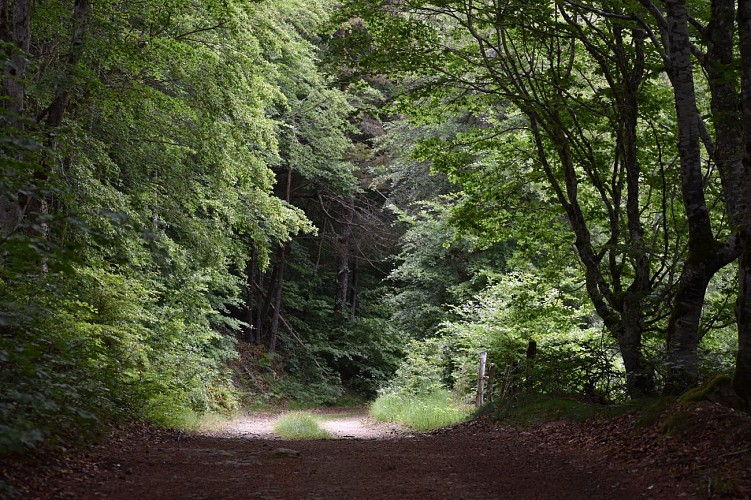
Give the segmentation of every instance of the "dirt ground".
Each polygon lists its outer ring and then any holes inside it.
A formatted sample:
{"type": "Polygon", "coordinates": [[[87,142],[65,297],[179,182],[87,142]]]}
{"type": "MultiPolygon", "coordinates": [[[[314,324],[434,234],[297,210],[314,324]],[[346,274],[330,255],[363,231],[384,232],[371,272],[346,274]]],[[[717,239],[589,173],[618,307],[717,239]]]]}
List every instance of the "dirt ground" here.
{"type": "Polygon", "coordinates": [[[399,433],[393,426],[376,423],[364,416],[349,412],[326,416],[326,427],[342,437],[338,439],[290,442],[275,438],[271,432],[274,415],[246,416],[212,433],[191,435],[145,427],[117,432],[109,442],[92,449],[84,456],[41,469],[19,488],[20,498],[205,499],[476,499],[484,498],[563,499],[707,498],[707,490],[699,482],[668,472],[668,468],[612,455],[576,442],[574,433],[567,439],[564,425],[522,430],[499,426],[483,420],[428,434],[399,433]]]}
{"type": "MultiPolygon", "coordinates": [[[[403,432],[398,426],[376,421],[368,417],[366,408],[348,408],[319,410],[315,412],[321,419],[321,426],[340,439],[385,439],[398,437],[403,432]]],[[[239,418],[221,427],[217,434],[226,437],[239,437],[269,439],[278,439],[272,430],[278,414],[269,413],[258,413],[239,418]]]]}

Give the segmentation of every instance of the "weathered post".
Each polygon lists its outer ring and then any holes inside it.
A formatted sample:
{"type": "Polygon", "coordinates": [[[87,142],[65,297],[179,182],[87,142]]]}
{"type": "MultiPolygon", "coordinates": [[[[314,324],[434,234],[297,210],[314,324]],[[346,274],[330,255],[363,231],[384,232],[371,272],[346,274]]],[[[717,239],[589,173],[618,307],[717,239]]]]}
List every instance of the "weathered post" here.
{"type": "Polygon", "coordinates": [[[510,394],[512,387],[513,365],[509,364],[506,367],[504,374],[502,389],[501,394],[501,398],[505,399],[509,393],[510,394]]]}
{"type": "Polygon", "coordinates": [[[487,351],[480,352],[478,375],[478,382],[476,400],[476,406],[479,408],[483,403],[484,384],[485,370],[487,358],[487,351]]]}
{"type": "Polygon", "coordinates": [[[488,381],[486,390],[488,395],[488,401],[493,401],[493,389],[496,370],[496,367],[495,363],[491,363],[489,368],[488,381]]]}

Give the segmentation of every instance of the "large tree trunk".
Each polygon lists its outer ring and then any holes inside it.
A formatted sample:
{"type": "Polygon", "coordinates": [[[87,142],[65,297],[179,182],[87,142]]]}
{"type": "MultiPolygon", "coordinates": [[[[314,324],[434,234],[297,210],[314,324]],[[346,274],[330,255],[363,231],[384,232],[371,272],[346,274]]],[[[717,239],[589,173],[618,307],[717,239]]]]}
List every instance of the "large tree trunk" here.
{"type": "Polygon", "coordinates": [[[736,305],[736,313],[738,328],[738,350],[733,385],[736,391],[746,403],[747,409],[751,409],[751,280],[751,246],[747,237],[745,247],[740,259],[739,270],[739,282],[738,297],[736,305]]]}
{"type": "Polygon", "coordinates": [[[734,42],[735,28],[735,0],[711,0],[711,19],[706,31],[707,51],[703,66],[706,70],[711,96],[711,109],[716,138],[713,150],[710,145],[710,153],[718,168],[729,222],[734,231],[738,231],[746,224],[747,208],[743,194],[746,190],[743,160],[745,155],[742,116],[739,112],[741,101],[737,88],[738,78],[738,70],[735,66],[734,42]]]}
{"type": "Polygon", "coordinates": [[[739,39],[742,74],[741,72],[742,90],[741,99],[742,121],[744,133],[744,151],[743,170],[745,177],[743,184],[742,205],[740,209],[744,215],[745,224],[742,229],[743,250],[739,265],[739,286],[736,310],[739,344],[734,382],[735,391],[746,401],[747,407],[751,408],[751,184],[751,64],[747,63],[751,60],[751,0],[738,0],[738,19],[739,39]]]}
{"type": "Polygon", "coordinates": [[[648,252],[644,241],[644,229],[641,219],[640,199],[641,167],[638,157],[638,131],[639,91],[644,75],[643,33],[635,30],[630,33],[635,49],[633,59],[628,56],[621,27],[615,27],[614,31],[616,59],[623,83],[622,90],[617,97],[618,110],[622,121],[622,128],[619,132],[622,162],[626,173],[626,211],[628,234],[628,256],[632,263],[634,276],[631,283],[624,292],[621,304],[621,320],[623,324],[622,338],[618,339],[627,375],[627,389],[631,397],[637,397],[653,395],[655,391],[654,380],[654,369],[645,359],[643,353],[642,336],[644,311],[644,301],[653,290],[650,278],[651,264],[648,252]]]}
{"type": "Polygon", "coordinates": [[[654,368],[648,363],[643,354],[642,331],[642,297],[627,293],[624,297],[622,320],[623,328],[621,332],[617,332],[617,338],[626,373],[626,386],[629,396],[633,398],[655,395],[654,368]]]}
{"type": "Polygon", "coordinates": [[[716,245],[711,227],[708,210],[705,199],[701,162],[699,124],[700,117],[697,110],[686,0],[667,0],[667,15],[670,67],[668,71],[673,89],[678,122],[678,145],[681,168],[681,186],[689,230],[689,254],[679,281],[678,290],[668,327],[666,393],[678,393],[695,385],[698,380],[698,330],[707,284],[716,270],[709,262],[714,259],[716,245]]]}
{"type": "Polygon", "coordinates": [[[702,261],[689,258],[685,265],[679,280],[679,287],[675,299],[667,333],[667,373],[664,390],[665,394],[679,394],[685,390],[696,385],[698,381],[698,327],[705,296],[706,289],[711,278],[715,271],[709,269],[702,261]]]}

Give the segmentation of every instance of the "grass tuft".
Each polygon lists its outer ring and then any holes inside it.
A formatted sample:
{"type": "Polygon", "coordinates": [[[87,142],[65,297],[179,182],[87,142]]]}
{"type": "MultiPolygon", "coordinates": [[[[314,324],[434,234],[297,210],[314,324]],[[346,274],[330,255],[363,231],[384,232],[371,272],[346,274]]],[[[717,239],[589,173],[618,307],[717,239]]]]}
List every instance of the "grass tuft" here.
{"type": "Polygon", "coordinates": [[[317,420],[311,413],[303,412],[290,412],[279,417],[274,426],[274,432],[282,438],[290,440],[323,439],[329,439],[334,437],[331,433],[321,428],[317,420]]]}
{"type": "Polygon", "coordinates": [[[394,393],[387,393],[380,396],[371,404],[370,415],[374,418],[381,421],[394,422],[405,425],[416,431],[425,431],[447,426],[464,421],[470,412],[453,401],[449,392],[444,390],[439,390],[428,394],[413,395],[394,393]]]}

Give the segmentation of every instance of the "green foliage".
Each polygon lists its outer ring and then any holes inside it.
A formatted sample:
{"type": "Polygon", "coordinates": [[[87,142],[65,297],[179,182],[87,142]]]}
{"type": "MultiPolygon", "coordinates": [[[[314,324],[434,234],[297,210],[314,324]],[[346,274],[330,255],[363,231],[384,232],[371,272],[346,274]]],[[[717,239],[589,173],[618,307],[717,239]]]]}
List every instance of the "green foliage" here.
{"type": "MultiPolygon", "coordinates": [[[[386,75],[404,90],[396,106],[413,128],[429,132],[421,135],[411,130],[408,150],[416,164],[441,174],[450,183],[462,188],[451,211],[450,225],[478,238],[480,248],[500,242],[513,247],[520,261],[505,259],[489,269],[496,272],[528,272],[527,261],[556,288],[556,270],[576,268],[583,291],[572,303],[575,310],[596,305],[607,329],[624,345],[625,304],[637,299],[637,348],[654,345],[654,336],[663,335],[685,249],[684,215],[680,199],[671,91],[661,74],[659,49],[625,34],[633,27],[601,18],[591,22],[588,6],[515,2],[496,4],[413,1],[399,4],[347,0],[340,17],[359,18],[358,23],[342,24],[341,53],[356,72],[369,70],[386,75]],[[633,130],[626,131],[629,98],[633,97],[633,130]],[[508,10],[516,13],[509,22],[497,23],[500,12],[508,10]],[[633,133],[634,157],[629,159],[627,135],[633,133]],[[643,61],[644,73],[634,71],[643,61]]],[[[543,351],[553,354],[550,364],[574,373],[555,390],[588,390],[603,372],[608,383],[595,391],[618,394],[621,390],[610,386],[622,371],[613,360],[612,341],[604,339],[596,346],[601,325],[589,324],[578,333],[548,311],[554,324],[548,329],[567,338],[543,351]],[[582,373],[591,362],[598,362],[593,374],[582,373]],[[572,366],[566,359],[572,356],[579,360],[572,366]]],[[[422,335],[433,335],[436,322],[455,321],[444,305],[461,306],[468,298],[451,298],[425,308],[426,317],[407,315],[423,324],[405,324],[405,331],[422,330],[422,335]]],[[[646,352],[637,371],[652,372],[656,353],[646,352]]],[[[419,264],[410,270],[412,276],[428,275],[429,267],[419,264]]],[[[425,297],[407,288],[404,303],[425,297]]],[[[717,177],[710,173],[707,183],[716,187],[717,177]]],[[[445,291],[445,279],[440,286],[426,289],[445,291]]],[[[508,317],[505,324],[515,325],[516,318],[508,317]]],[[[529,319],[521,317],[523,331],[529,319]]],[[[500,349],[482,344],[480,349],[500,349]]],[[[630,362],[636,357],[622,354],[630,362]]]]}
{"type": "Polygon", "coordinates": [[[736,286],[736,271],[728,267],[721,270],[714,276],[707,289],[705,305],[702,311],[702,322],[700,326],[699,361],[700,380],[706,381],[718,374],[729,373],[733,371],[738,348],[738,337],[734,307],[737,293],[736,286]]]}
{"type": "Polygon", "coordinates": [[[329,405],[340,397],[344,388],[355,391],[367,398],[373,397],[377,391],[392,375],[400,360],[404,341],[389,320],[392,310],[385,298],[387,291],[378,281],[378,277],[360,270],[356,313],[346,318],[337,318],[333,313],[333,286],[336,282],[336,256],[322,252],[321,263],[318,267],[312,262],[319,250],[317,246],[308,247],[304,241],[293,241],[288,252],[288,276],[284,291],[285,314],[298,339],[286,328],[279,332],[280,344],[286,355],[285,369],[299,384],[291,382],[289,395],[295,400],[309,404],[315,401],[329,405]]]}
{"type": "Polygon", "coordinates": [[[447,367],[450,360],[445,357],[445,346],[441,339],[434,338],[419,340],[413,340],[405,345],[405,356],[389,383],[391,388],[400,393],[411,395],[428,394],[444,389],[447,367]]]}
{"type": "MultiPolygon", "coordinates": [[[[205,412],[233,413],[241,401],[309,406],[335,404],[352,391],[371,397],[390,380],[391,390],[378,399],[393,417],[402,405],[412,413],[399,417],[419,428],[464,414],[449,403],[447,387],[466,400],[473,394],[477,352],[488,351],[506,390],[614,400],[623,397],[623,370],[614,341],[604,334],[572,245],[570,208],[560,201],[574,191],[603,280],[597,287],[613,289],[614,304],[635,279],[633,243],[625,222],[621,140],[616,90],[589,49],[603,46],[599,31],[585,46],[573,26],[555,17],[552,4],[513,2],[519,17],[506,27],[521,65],[543,56],[516,90],[497,72],[506,53],[484,58],[458,18],[436,15],[451,3],[406,2],[255,1],[191,0],[108,1],[92,9],[77,27],[72,1],[52,0],[33,9],[28,73],[22,76],[24,112],[18,117],[3,100],[0,122],[0,453],[76,445],[116,420],[142,419],[167,425],[191,426],[205,412]],[[246,313],[266,301],[248,279],[252,273],[270,283],[270,269],[282,267],[285,261],[278,354],[237,355],[236,335],[253,331],[246,313]],[[540,50],[563,35],[572,56],[567,75],[540,50]],[[563,147],[568,143],[577,182],[564,185],[563,147]],[[535,138],[532,121],[541,113],[555,113],[535,138]],[[336,286],[344,269],[351,273],[343,305],[336,286]],[[529,340],[536,340],[539,354],[532,363],[521,358],[529,340]],[[63,122],[47,120],[64,94],[63,122]],[[321,35],[332,12],[335,35],[321,35]],[[555,130],[573,134],[562,143],[555,130]]],[[[653,289],[643,298],[646,354],[653,361],[685,247],[672,128],[675,119],[656,53],[646,50],[647,76],[638,91],[639,192],[635,224],[644,226],[653,289]]],[[[709,288],[702,326],[702,375],[728,371],[737,348],[733,330],[734,277],[720,272],[709,288]]],[[[498,27],[481,7],[476,25],[484,34],[498,27]]],[[[712,206],[722,196],[709,169],[707,195],[712,206]]],[[[4,44],[0,60],[7,59],[11,44],[4,44]]]]}
{"type": "Polygon", "coordinates": [[[292,350],[282,356],[278,354],[268,354],[263,346],[248,344],[240,340],[237,344],[238,358],[229,360],[228,364],[232,370],[232,378],[239,394],[239,398],[243,408],[254,408],[283,407],[306,408],[336,405],[343,395],[341,379],[327,367],[317,364],[315,359],[309,353],[292,350]]]}
{"type": "Polygon", "coordinates": [[[517,272],[498,277],[497,282],[476,296],[474,300],[461,306],[457,312],[458,320],[445,323],[441,332],[441,338],[450,363],[453,388],[470,399],[476,385],[477,358],[480,351],[487,351],[489,362],[497,364],[499,381],[508,390],[528,390],[545,393],[572,393],[612,399],[620,396],[622,389],[622,375],[617,359],[617,349],[609,338],[603,334],[599,321],[581,294],[577,276],[571,269],[563,269],[554,277],[531,272],[517,272]],[[537,344],[537,358],[527,361],[524,356],[528,342],[534,340],[537,344]]]}
{"type": "MultiPolygon", "coordinates": [[[[74,27],[71,2],[53,2],[33,11],[30,61],[39,71],[25,81],[29,117],[1,117],[22,124],[14,129],[3,126],[0,201],[11,206],[39,200],[40,210],[0,229],[0,419],[2,426],[0,452],[23,451],[44,445],[67,447],[86,439],[116,419],[145,419],[166,425],[189,425],[203,412],[233,412],[240,398],[224,362],[236,355],[233,335],[243,324],[230,314],[243,298],[243,270],[254,249],[260,268],[265,268],[275,247],[301,232],[316,232],[303,211],[274,196],[275,171],[283,161],[293,162],[301,174],[318,177],[346,192],[355,189],[351,165],[345,162],[347,101],[316,68],[315,32],[330,6],[325,2],[186,2],[107,2],[89,12],[75,67],[66,66],[74,27]],[[53,131],[44,130],[44,118],[60,88],[70,93],[63,123],[53,131]]],[[[322,386],[328,402],[341,392],[339,378],[324,370],[322,386]]]]}
{"type": "Polygon", "coordinates": [[[278,402],[286,402],[287,406],[295,408],[314,408],[324,406],[335,406],[342,397],[344,392],[340,378],[331,372],[314,374],[306,381],[302,373],[293,371],[289,376],[278,379],[274,384],[272,388],[264,395],[278,402]]]}
{"type": "Polygon", "coordinates": [[[36,280],[14,285],[5,280],[0,292],[4,300],[12,296],[16,305],[23,304],[29,320],[3,328],[0,344],[2,370],[0,389],[4,396],[0,411],[8,431],[4,433],[3,452],[24,451],[43,442],[57,446],[68,447],[88,438],[112,421],[128,418],[147,419],[169,425],[179,425],[190,412],[233,411],[237,403],[221,361],[233,355],[230,340],[213,331],[205,319],[203,325],[190,320],[196,309],[184,301],[178,308],[168,303],[185,299],[161,294],[136,277],[89,268],[77,268],[73,274],[39,276],[36,280]]]}
{"type": "Polygon", "coordinates": [[[370,413],[374,419],[402,424],[416,431],[426,431],[459,423],[468,417],[468,410],[463,406],[456,403],[449,392],[444,389],[436,389],[429,391],[417,393],[399,392],[386,392],[381,395],[371,404],[370,413]]]}
{"type": "Polygon", "coordinates": [[[289,440],[326,439],[333,438],[332,434],[320,427],[318,419],[312,414],[303,412],[292,412],[283,415],[277,419],[274,425],[274,432],[282,438],[289,440]]]}
{"type": "Polygon", "coordinates": [[[615,416],[626,409],[610,408],[601,406],[569,397],[536,396],[519,396],[500,401],[495,407],[495,417],[501,422],[505,424],[524,426],[539,424],[558,420],[573,421],[579,421],[602,415],[615,416]]]}
{"type": "Polygon", "coordinates": [[[467,235],[461,235],[450,222],[451,211],[456,205],[456,196],[448,195],[411,205],[408,212],[395,208],[407,230],[400,240],[401,251],[396,258],[398,263],[389,276],[395,288],[390,300],[394,311],[392,319],[397,328],[415,338],[432,337],[444,322],[456,317],[451,305],[464,302],[488,284],[493,273],[502,270],[510,252],[507,244],[481,245],[477,238],[467,235]]]}

